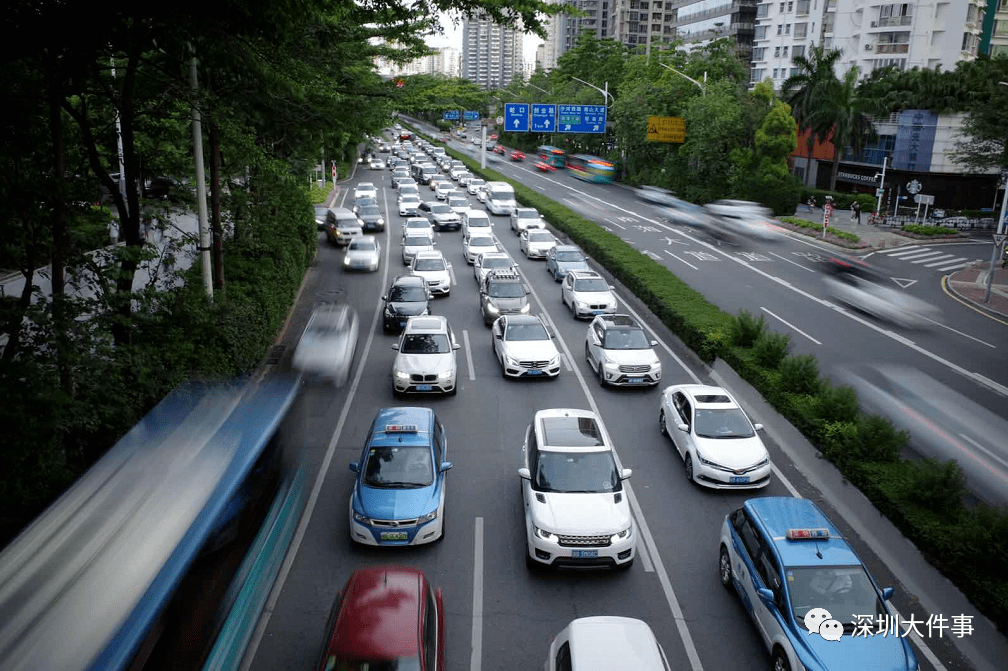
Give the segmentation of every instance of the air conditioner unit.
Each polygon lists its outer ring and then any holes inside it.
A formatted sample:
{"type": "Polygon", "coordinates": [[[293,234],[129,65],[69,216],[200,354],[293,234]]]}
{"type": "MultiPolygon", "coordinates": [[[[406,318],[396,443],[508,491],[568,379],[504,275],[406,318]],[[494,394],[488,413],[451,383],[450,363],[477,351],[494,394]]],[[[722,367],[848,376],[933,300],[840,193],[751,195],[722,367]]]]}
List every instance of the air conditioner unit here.
{"type": "Polygon", "coordinates": [[[878,26],[878,22],[876,21],[871,21],[870,26],[872,27],[870,28],[875,28],[878,26]]]}
{"type": "Polygon", "coordinates": [[[873,49],[873,45],[871,44],[865,44],[864,46],[864,50],[867,51],[872,51],[873,49]]]}

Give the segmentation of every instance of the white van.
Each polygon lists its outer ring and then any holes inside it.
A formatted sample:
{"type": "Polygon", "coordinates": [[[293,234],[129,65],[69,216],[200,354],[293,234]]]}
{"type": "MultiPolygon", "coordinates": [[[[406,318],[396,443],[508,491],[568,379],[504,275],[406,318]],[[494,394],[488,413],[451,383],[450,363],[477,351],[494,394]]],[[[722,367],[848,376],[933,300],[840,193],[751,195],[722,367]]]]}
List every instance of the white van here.
{"type": "Polygon", "coordinates": [[[488,211],[495,215],[505,215],[510,216],[516,206],[515,196],[513,187],[509,184],[504,182],[489,182],[485,187],[487,195],[486,200],[486,204],[488,211]]]}

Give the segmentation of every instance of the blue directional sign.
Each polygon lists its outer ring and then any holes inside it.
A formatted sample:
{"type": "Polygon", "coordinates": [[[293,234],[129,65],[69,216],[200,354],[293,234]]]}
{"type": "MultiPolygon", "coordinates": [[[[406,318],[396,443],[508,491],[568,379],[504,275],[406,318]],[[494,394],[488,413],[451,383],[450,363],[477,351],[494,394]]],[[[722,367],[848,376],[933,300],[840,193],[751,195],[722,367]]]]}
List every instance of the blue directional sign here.
{"type": "Polygon", "coordinates": [[[558,106],[557,125],[557,131],[568,133],[604,133],[606,124],[606,107],[602,105],[566,105],[562,104],[558,106]]]}
{"type": "Polygon", "coordinates": [[[556,129],[556,104],[533,104],[531,118],[531,132],[548,132],[553,133],[556,129]]]}
{"type": "Polygon", "coordinates": [[[465,110],[463,113],[463,119],[466,121],[472,121],[480,119],[480,115],[479,111],[471,110],[465,110]]]}
{"type": "Polygon", "coordinates": [[[443,113],[443,120],[459,120],[459,110],[449,110],[444,112],[443,113]]]}
{"type": "Polygon", "coordinates": [[[505,106],[505,129],[510,132],[529,132],[529,104],[525,103],[507,103],[505,106]]]}

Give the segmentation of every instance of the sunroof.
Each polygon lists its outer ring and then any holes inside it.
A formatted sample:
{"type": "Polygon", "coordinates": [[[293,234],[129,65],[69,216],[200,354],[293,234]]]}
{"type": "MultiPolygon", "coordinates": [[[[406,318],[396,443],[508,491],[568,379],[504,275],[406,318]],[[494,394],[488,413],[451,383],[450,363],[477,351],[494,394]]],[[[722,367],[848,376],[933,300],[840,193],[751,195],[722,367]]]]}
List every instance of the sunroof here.
{"type": "Polygon", "coordinates": [[[704,395],[696,395],[695,398],[698,403],[729,403],[731,402],[728,396],[719,394],[708,394],[704,395]]]}
{"type": "Polygon", "coordinates": [[[598,425],[593,417],[547,417],[542,420],[544,435],[544,444],[553,447],[591,447],[604,445],[598,425]]]}

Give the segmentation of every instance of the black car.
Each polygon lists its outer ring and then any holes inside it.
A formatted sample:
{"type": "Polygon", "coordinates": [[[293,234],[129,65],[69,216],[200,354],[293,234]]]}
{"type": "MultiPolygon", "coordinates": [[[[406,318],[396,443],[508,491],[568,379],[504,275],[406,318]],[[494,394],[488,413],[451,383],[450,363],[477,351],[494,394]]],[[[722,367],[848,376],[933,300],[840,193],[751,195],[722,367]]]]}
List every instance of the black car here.
{"type": "Polygon", "coordinates": [[[378,206],[378,202],[374,197],[363,196],[356,199],[352,210],[354,213],[359,215],[362,208],[369,206],[378,206]]]}
{"type": "Polygon", "coordinates": [[[145,197],[153,199],[168,200],[175,200],[180,196],[181,184],[175,178],[166,176],[158,176],[150,180],[146,185],[144,191],[145,197]]]}
{"type": "Polygon", "coordinates": [[[410,317],[415,316],[432,314],[430,303],[432,296],[423,278],[418,276],[400,276],[394,280],[389,290],[382,298],[384,302],[383,319],[383,329],[386,333],[391,332],[401,332],[410,317]]]}
{"type": "Polygon", "coordinates": [[[362,231],[369,232],[373,231],[380,232],[385,230],[385,221],[380,209],[377,205],[366,205],[361,207],[357,214],[358,217],[362,223],[362,231]]]}

